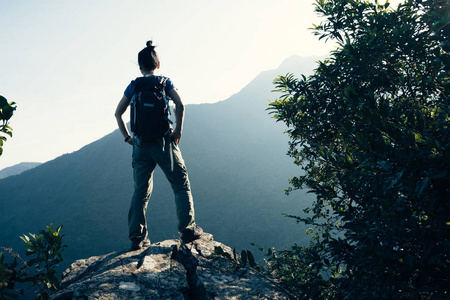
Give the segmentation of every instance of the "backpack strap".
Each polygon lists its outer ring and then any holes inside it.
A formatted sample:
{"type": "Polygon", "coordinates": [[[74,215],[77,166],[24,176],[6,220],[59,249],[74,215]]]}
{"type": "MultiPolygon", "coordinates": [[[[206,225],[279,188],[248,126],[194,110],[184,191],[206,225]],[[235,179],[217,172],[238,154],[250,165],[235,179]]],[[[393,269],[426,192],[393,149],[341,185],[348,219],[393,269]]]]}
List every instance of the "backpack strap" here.
{"type": "Polygon", "coordinates": [[[159,90],[162,88],[163,92],[165,93],[166,78],[163,76],[151,76],[147,77],[139,77],[135,79],[134,93],[136,94],[149,85],[151,85],[155,88],[159,90]]]}

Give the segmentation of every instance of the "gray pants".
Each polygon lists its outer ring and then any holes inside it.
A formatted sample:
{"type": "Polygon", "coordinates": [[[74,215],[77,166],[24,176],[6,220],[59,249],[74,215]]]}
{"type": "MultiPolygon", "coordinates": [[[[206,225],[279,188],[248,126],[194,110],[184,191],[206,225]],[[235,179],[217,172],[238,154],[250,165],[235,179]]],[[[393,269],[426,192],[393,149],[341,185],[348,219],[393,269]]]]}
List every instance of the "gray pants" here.
{"type": "Polygon", "coordinates": [[[141,241],[148,238],[146,215],[147,205],[153,189],[153,173],[156,165],[159,165],[170,183],[175,196],[176,210],[178,221],[178,230],[181,232],[188,232],[193,231],[195,224],[194,206],[186,167],[178,146],[174,141],[168,141],[165,145],[160,141],[135,143],[133,147],[133,160],[132,160],[134,180],[134,193],[132,199],[128,216],[129,234],[129,239],[141,241]]]}

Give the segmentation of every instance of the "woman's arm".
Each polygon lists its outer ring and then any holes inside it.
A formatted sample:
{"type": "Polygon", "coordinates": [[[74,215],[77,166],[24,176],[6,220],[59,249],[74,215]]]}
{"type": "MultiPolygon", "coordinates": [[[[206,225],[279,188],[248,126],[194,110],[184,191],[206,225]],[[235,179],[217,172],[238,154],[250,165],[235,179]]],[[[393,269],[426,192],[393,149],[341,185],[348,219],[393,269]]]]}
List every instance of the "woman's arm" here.
{"type": "Polygon", "coordinates": [[[176,126],[171,136],[178,145],[181,139],[183,126],[184,116],[184,106],[180,97],[176,89],[171,89],[167,94],[175,104],[175,112],[176,126]]]}
{"type": "MultiPolygon", "coordinates": [[[[124,95],[120,101],[116,109],[115,115],[118,125],[119,129],[125,139],[126,138],[130,136],[130,135],[123,121],[122,116],[127,109],[130,102],[130,99],[129,99],[124,95]]],[[[127,140],[129,144],[132,146],[133,142],[131,138],[127,140]]]]}

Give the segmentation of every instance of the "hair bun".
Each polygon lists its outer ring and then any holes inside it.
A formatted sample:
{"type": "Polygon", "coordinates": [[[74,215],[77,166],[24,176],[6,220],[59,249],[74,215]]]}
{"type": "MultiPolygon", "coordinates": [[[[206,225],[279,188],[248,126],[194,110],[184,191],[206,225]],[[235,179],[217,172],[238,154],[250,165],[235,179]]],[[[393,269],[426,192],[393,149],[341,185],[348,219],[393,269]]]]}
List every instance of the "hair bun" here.
{"type": "Polygon", "coordinates": [[[153,46],[152,40],[150,40],[146,42],[146,47],[139,52],[138,55],[138,60],[139,66],[148,71],[150,71],[154,70],[158,68],[159,59],[157,54],[155,50],[155,46],[153,46]]]}

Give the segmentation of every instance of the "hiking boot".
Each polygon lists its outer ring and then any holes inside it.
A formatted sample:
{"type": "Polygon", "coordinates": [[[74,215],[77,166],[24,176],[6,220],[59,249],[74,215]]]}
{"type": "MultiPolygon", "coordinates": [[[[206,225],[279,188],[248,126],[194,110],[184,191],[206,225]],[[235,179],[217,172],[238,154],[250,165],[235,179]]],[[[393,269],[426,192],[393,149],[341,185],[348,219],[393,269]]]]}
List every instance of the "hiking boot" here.
{"type": "Polygon", "coordinates": [[[186,231],[182,232],[181,236],[181,240],[185,243],[189,243],[195,240],[199,239],[203,232],[203,230],[200,226],[196,225],[195,226],[193,230],[194,231],[186,231]]]}
{"type": "Polygon", "coordinates": [[[132,240],[131,250],[138,250],[145,247],[149,247],[151,243],[149,239],[148,238],[144,240],[132,240]]]}

